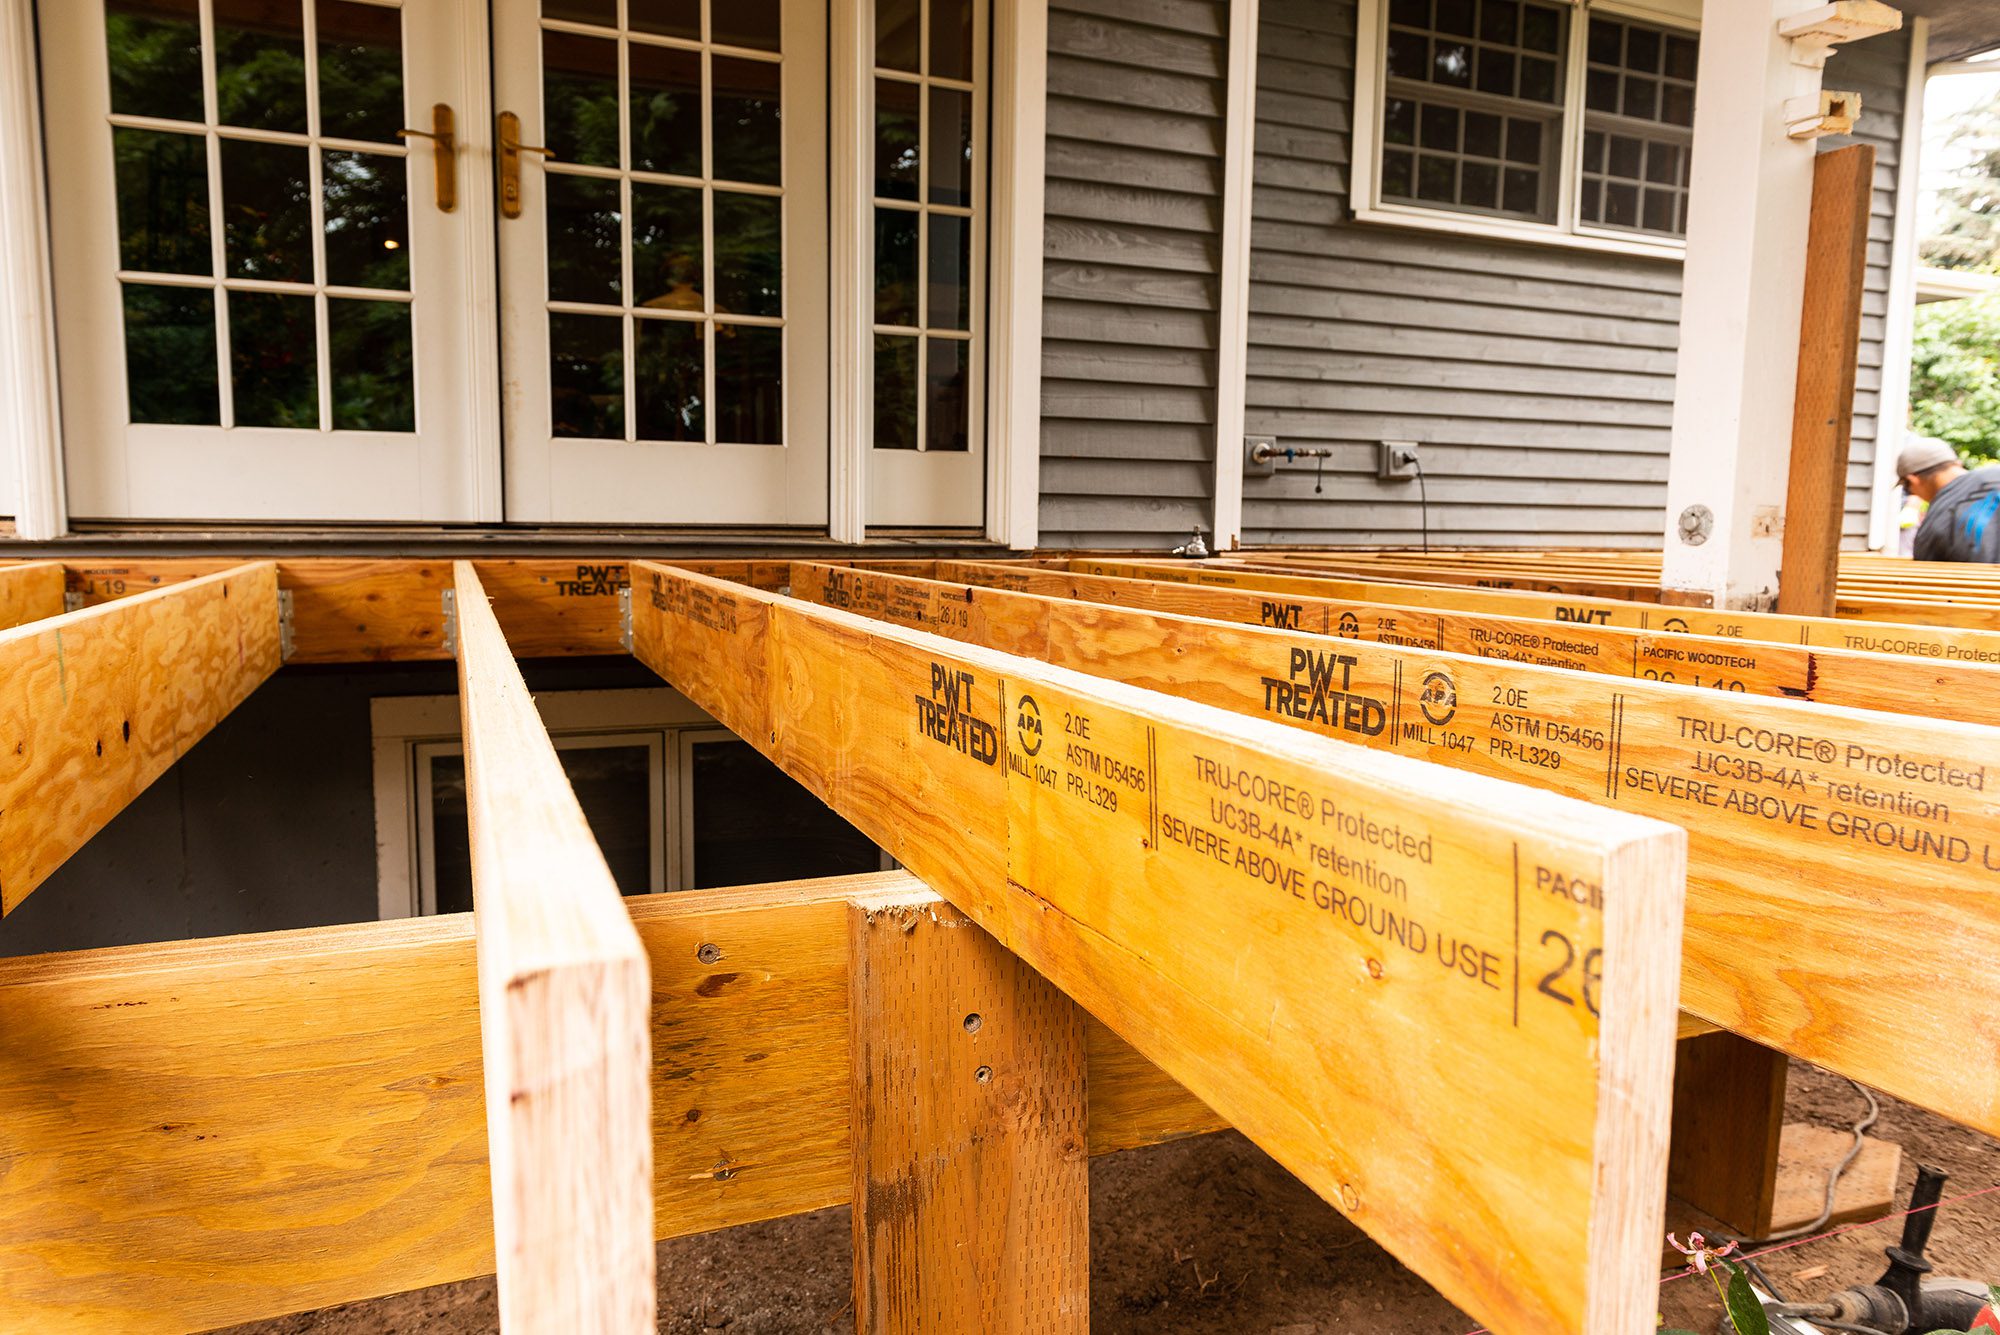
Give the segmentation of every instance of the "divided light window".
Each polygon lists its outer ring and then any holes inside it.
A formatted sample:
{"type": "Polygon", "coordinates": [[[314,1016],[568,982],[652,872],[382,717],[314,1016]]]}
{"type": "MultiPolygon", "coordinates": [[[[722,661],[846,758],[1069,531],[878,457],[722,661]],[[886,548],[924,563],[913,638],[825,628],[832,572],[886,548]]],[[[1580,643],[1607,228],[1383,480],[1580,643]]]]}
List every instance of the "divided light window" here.
{"type": "Polygon", "coordinates": [[[1386,207],[1456,213],[1562,231],[1677,240],[1685,234],[1698,42],[1694,32],[1571,0],[1376,0],[1381,18],[1378,202],[1386,207]]]}

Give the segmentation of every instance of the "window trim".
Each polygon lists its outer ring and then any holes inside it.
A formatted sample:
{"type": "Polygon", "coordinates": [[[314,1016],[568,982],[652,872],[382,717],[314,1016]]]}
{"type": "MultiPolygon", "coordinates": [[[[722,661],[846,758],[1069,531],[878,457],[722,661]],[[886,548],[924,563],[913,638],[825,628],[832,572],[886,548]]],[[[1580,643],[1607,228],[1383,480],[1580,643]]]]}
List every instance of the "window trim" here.
{"type": "Polygon", "coordinates": [[[1558,119],[1557,222],[1531,222],[1383,201],[1380,196],[1388,0],[1362,0],[1358,7],[1349,196],[1350,211],[1357,222],[1564,248],[1672,260],[1684,259],[1686,242],[1576,223],[1584,113],[1582,102],[1587,64],[1587,20],[1594,11],[1699,34],[1698,5],[1670,0],[1553,0],[1572,9],[1570,45],[1563,76],[1564,100],[1558,119]]]}

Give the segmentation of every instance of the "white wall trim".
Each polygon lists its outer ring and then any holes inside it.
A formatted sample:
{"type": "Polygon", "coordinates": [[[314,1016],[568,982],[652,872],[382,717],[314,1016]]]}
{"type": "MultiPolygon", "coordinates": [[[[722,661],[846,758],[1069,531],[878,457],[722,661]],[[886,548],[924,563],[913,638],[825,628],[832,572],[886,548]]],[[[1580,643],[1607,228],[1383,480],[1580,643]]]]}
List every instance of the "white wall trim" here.
{"type": "Polygon", "coordinates": [[[1252,243],[1258,42],[1258,0],[1233,0],[1230,11],[1218,308],[1213,549],[1221,553],[1241,548],[1243,525],[1243,446],[1247,407],[1247,361],[1252,243]]]}
{"type": "Polygon", "coordinates": [[[464,248],[459,260],[464,274],[466,348],[464,397],[470,454],[470,501],[475,518],[493,524],[506,519],[499,313],[501,309],[496,200],[485,165],[493,162],[494,107],[493,36],[488,3],[463,0],[454,8],[462,37],[458,49],[461,71],[458,86],[464,101],[456,110],[459,177],[472,188],[460,188],[457,207],[464,214],[464,248]]]}
{"type": "Polygon", "coordinates": [[[0,446],[10,457],[0,464],[0,499],[6,496],[10,479],[15,502],[12,506],[18,538],[38,540],[59,537],[67,531],[54,334],[54,310],[37,66],[37,45],[32,0],[0,0],[0,341],[0,446]]]}
{"type": "Polygon", "coordinates": [[[1897,193],[1893,224],[1881,380],[1877,412],[1868,540],[1869,548],[1883,551],[1894,546],[1898,531],[1896,458],[1907,436],[1918,273],[1917,209],[1920,194],[1925,93],[1929,76],[1926,61],[1929,19],[1917,16],[1905,19],[1910,42],[1897,170],[1897,193]]]}
{"type": "Polygon", "coordinates": [[[828,532],[835,541],[858,544],[865,538],[868,486],[866,467],[872,443],[873,237],[868,174],[872,171],[874,131],[872,122],[874,50],[873,5],[862,0],[846,0],[829,5],[829,219],[828,250],[830,298],[828,532]]]}
{"type": "Polygon", "coordinates": [[[1039,543],[1039,463],[1048,28],[1048,0],[994,0],[990,204],[987,419],[986,537],[1016,549],[1032,549],[1039,543]]]}

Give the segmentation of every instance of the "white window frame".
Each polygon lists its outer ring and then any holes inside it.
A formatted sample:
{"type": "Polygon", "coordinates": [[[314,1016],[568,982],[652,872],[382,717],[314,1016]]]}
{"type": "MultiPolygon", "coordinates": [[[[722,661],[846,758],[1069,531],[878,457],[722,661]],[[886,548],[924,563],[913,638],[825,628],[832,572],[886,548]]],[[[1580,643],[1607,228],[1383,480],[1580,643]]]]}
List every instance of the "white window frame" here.
{"type": "Polygon", "coordinates": [[[1685,257],[1686,241],[1586,225],[1577,221],[1577,193],[1585,115],[1583,102],[1589,15],[1599,12],[1699,34],[1700,0],[1543,0],[1570,8],[1570,35],[1559,136],[1557,222],[1545,223],[1501,218],[1381,200],[1380,172],[1389,0],[1359,0],[1357,21],[1350,203],[1355,221],[1511,241],[1674,260],[1685,257]]]}

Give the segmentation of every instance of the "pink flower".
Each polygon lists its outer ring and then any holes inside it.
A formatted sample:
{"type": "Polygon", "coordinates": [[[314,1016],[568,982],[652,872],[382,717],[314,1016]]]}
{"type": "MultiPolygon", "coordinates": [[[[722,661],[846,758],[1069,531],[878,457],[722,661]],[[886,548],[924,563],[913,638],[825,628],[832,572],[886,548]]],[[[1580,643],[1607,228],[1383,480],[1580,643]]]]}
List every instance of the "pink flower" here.
{"type": "Polygon", "coordinates": [[[1710,1248],[1700,1232],[1690,1232],[1689,1245],[1683,1246],[1673,1234],[1668,1234],[1667,1241],[1673,1248],[1690,1258],[1690,1272],[1707,1274],[1710,1261],[1724,1257],[1732,1253],[1738,1244],[1733,1240],[1718,1248],[1710,1248]]]}

